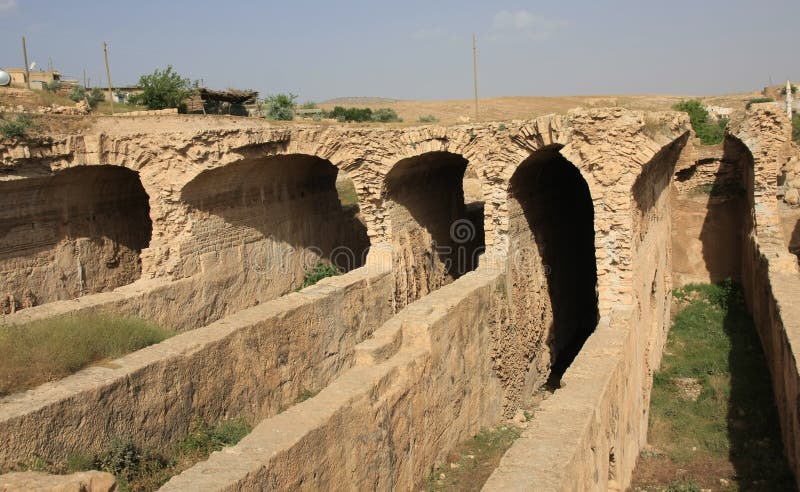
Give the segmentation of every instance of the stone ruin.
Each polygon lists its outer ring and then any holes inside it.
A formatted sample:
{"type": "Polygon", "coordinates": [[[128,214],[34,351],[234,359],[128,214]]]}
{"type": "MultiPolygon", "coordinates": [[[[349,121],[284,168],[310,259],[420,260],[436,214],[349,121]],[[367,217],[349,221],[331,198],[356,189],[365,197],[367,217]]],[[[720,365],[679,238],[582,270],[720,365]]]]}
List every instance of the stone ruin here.
{"type": "Polygon", "coordinates": [[[258,122],[193,128],[191,119],[140,129],[133,117],[106,130],[0,147],[0,270],[3,323],[16,324],[71,313],[110,312],[141,317],[180,331],[179,335],[114,361],[0,400],[0,473],[32,458],[58,461],[75,452],[98,452],[111,437],[123,435],[148,448],[163,449],[188,433],[191,420],[246,416],[257,424],[246,438],[172,478],[161,490],[320,489],[411,489],[458,443],[516,413],[548,379],[561,381],[484,486],[484,490],[624,490],[646,437],[650,390],[669,326],[671,288],[675,281],[713,277],[727,268],[740,275],[770,363],[789,463],[798,470],[798,381],[790,294],[800,289],[796,257],[789,252],[781,225],[777,179],[792,155],[789,120],[774,106],[756,104],[715,155],[699,157],[685,114],[633,112],[617,108],[582,110],[525,121],[406,128],[274,126],[258,122]],[[687,182],[740,185],[741,199],[720,202],[706,212],[733,220],[740,229],[712,228],[683,241],[698,219],[687,212],[688,229],[675,231],[676,208],[687,182]],[[319,260],[331,261],[345,273],[299,291],[305,271],[319,260]],[[731,235],[733,251],[714,265],[702,234],[731,235]],[[340,174],[354,182],[358,205],[341,203],[335,185],[340,174]],[[300,402],[296,395],[308,389],[315,395],[300,402]]]}

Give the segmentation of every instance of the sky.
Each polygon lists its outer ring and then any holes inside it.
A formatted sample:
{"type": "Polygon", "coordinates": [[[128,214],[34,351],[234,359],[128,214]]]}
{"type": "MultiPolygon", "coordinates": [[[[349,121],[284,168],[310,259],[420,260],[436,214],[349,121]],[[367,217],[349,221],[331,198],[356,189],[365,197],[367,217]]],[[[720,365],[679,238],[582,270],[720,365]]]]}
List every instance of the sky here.
{"type": "Polygon", "coordinates": [[[300,101],[323,101],[330,98],[360,96],[420,100],[468,99],[473,95],[472,34],[477,34],[479,97],[623,94],[669,94],[710,95],[752,91],[790,78],[800,82],[800,0],[600,0],[544,1],[408,0],[398,1],[312,0],[266,1],[144,0],[130,1],[0,0],[0,68],[23,67],[21,36],[27,37],[29,60],[45,70],[50,62],[66,76],[82,80],[84,68],[93,85],[106,85],[102,43],[108,42],[112,81],[115,85],[135,84],[140,75],[171,65],[182,75],[214,89],[234,88],[258,90],[262,95],[284,92],[298,93],[300,101]]]}

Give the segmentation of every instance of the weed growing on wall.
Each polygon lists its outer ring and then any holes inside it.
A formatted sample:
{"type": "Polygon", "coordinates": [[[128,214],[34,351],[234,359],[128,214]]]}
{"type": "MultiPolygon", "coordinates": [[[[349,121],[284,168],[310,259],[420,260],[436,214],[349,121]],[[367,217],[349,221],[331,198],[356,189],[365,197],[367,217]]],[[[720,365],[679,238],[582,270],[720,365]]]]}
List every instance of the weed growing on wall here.
{"type": "Polygon", "coordinates": [[[318,262],[311,270],[305,273],[302,288],[308,287],[315,284],[325,278],[336,276],[341,273],[336,266],[322,262],[318,262]]]}

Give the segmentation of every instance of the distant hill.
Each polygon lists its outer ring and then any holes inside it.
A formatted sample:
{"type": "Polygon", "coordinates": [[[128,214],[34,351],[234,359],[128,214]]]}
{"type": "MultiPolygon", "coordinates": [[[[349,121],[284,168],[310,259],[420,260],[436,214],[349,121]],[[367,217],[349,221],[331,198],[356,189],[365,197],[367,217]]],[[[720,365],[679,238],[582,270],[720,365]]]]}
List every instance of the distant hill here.
{"type": "Polygon", "coordinates": [[[339,97],[322,102],[321,104],[330,105],[353,106],[357,106],[362,105],[367,106],[372,105],[389,104],[402,101],[398,99],[375,97],[339,97]]]}

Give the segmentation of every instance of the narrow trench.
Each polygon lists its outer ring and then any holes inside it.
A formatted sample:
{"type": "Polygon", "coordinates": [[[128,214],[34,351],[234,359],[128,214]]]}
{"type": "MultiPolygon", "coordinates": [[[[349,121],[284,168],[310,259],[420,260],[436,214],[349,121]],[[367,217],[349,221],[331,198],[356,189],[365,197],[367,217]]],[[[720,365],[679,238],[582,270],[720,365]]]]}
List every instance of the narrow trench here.
{"type": "Polygon", "coordinates": [[[509,254],[511,293],[510,303],[512,332],[498,337],[513,342],[498,347],[499,377],[506,382],[507,404],[514,414],[494,427],[482,429],[477,435],[450,450],[445,463],[433,467],[428,477],[422,477],[421,488],[428,490],[480,490],[507,451],[532,419],[538,406],[559,387],[561,378],[595,328],[598,320],[596,263],[594,237],[594,210],[588,186],[577,168],[561,155],[557,147],[535,152],[520,165],[512,177],[509,190],[511,248],[509,254]]]}

